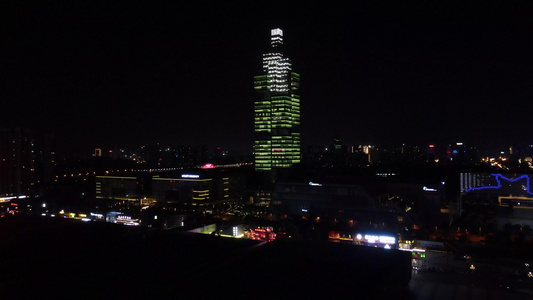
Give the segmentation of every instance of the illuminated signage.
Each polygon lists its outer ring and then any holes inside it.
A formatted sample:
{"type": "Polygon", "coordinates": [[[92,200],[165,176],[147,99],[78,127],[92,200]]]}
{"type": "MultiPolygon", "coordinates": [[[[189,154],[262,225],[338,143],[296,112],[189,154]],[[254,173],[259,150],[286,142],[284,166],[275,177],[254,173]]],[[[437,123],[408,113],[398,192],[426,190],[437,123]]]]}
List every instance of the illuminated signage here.
{"type": "Polygon", "coordinates": [[[355,239],[362,241],[366,241],[367,243],[374,244],[376,243],[389,245],[391,244],[395,244],[396,242],[396,238],[391,236],[375,235],[368,234],[364,235],[364,239],[361,234],[357,234],[355,239]]]}
{"type": "Polygon", "coordinates": [[[379,237],[374,235],[365,235],[364,238],[367,242],[372,243],[374,243],[379,240],[379,237]]]}
{"type": "Polygon", "coordinates": [[[425,186],[423,188],[424,191],[431,192],[436,192],[437,190],[433,188],[429,188],[425,186]]]}
{"type": "Polygon", "coordinates": [[[501,181],[502,179],[510,183],[512,183],[520,180],[525,179],[527,185],[523,188],[525,192],[533,196],[533,192],[531,192],[530,179],[531,178],[527,175],[523,175],[513,179],[505,176],[501,174],[491,174],[489,175],[493,176],[497,183],[497,186],[486,186],[470,188],[465,191],[465,192],[469,192],[478,190],[493,189],[499,189],[503,186],[501,181]]]}
{"type": "Polygon", "coordinates": [[[395,243],[395,239],[394,237],[384,236],[380,236],[379,239],[380,243],[389,244],[393,244],[395,243]]]}
{"type": "Polygon", "coordinates": [[[184,178],[200,178],[200,175],[194,174],[182,174],[181,177],[184,178]]]}

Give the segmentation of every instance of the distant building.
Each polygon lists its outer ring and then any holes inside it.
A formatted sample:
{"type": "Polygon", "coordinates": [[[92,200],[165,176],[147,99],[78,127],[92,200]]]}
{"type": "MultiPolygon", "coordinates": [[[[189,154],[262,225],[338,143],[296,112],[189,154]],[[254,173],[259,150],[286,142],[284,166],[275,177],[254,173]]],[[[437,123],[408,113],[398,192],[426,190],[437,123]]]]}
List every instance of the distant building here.
{"type": "Polygon", "coordinates": [[[50,132],[38,136],[36,144],[38,148],[34,151],[37,153],[36,160],[37,183],[38,186],[41,192],[44,187],[52,181],[54,176],[53,175],[54,169],[56,166],[56,154],[54,150],[55,134],[50,132]]]}
{"type": "Polygon", "coordinates": [[[96,198],[99,199],[107,199],[117,201],[117,202],[132,203],[139,205],[145,205],[155,201],[147,190],[150,188],[146,186],[146,179],[141,176],[96,176],[95,190],[96,198]]]}
{"type": "Polygon", "coordinates": [[[434,144],[431,144],[427,146],[426,153],[426,162],[430,163],[435,162],[435,163],[439,162],[439,159],[436,153],[436,148],[434,144]]]}
{"type": "Polygon", "coordinates": [[[495,223],[500,227],[507,223],[512,224],[528,225],[533,228],[533,189],[532,185],[533,174],[473,173],[460,173],[460,179],[461,203],[460,212],[473,213],[481,213],[490,216],[495,223]]]}
{"type": "Polygon", "coordinates": [[[276,188],[272,196],[272,205],[273,215],[278,218],[296,218],[307,217],[312,218],[328,216],[339,216],[339,210],[354,209],[354,210],[365,209],[376,207],[377,203],[361,186],[325,184],[310,182],[308,184],[302,183],[280,183],[276,185],[276,188]]]}
{"type": "Polygon", "coordinates": [[[466,164],[479,162],[479,155],[477,147],[473,146],[467,147],[464,143],[460,142],[456,142],[456,143],[448,145],[446,153],[448,161],[458,164],[466,164]]]}
{"type": "Polygon", "coordinates": [[[180,178],[165,178],[157,177],[153,178],[152,186],[154,198],[167,203],[179,203],[197,206],[201,206],[216,200],[221,200],[215,193],[213,179],[209,178],[200,178],[200,175],[194,174],[182,174],[180,178]]]}
{"type": "Polygon", "coordinates": [[[269,52],[263,55],[263,74],[254,77],[254,88],[261,96],[255,101],[254,108],[255,117],[254,122],[255,133],[254,152],[255,167],[256,171],[269,171],[276,168],[290,168],[293,164],[300,163],[301,156],[300,126],[300,97],[299,93],[300,75],[292,71],[292,65],[289,58],[285,56],[282,50],[283,46],[283,31],[279,29],[271,29],[271,48],[269,52]]]}
{"type": "Polygon", "coordinates": [[[253,203],[257,205],[262,206],[268,207],[270,205],[271,201],[271,197],[272,191],[268,190],[255,190],[253,193],[253,203]]]}
{"type": "Polygon", "coordinates": [[[278,183],[272,196],[271,204],[273,219],[324,219],[326,218],[331,220],[335,219],[341,222],[365,222],[383,223],[388,217],[382,214],[378,201],[371,195],[361,185],[329,184],[323,184],[312,182],[306,183],[278,183]]]}
{"type": "Polygon", "coordinates": [[[36,157],[34,141],[34,137],[30,131],[18,128],[12,129],[0,128],[0,196],[4,197],[9,196],[28,196],[35,193],[37,184],[35,169],[35,161],[36,157]]]}
{"type": "Polygon", "coordinates": [[[149,173],[144,173],[137,176],[96,176],[96,199],[108,199],[133,202],[141,205],[154,202],[190,206],[201,206],[230,199],[231,190],[230,186],[230,177],[220,176],[220,174],[211,174],[212,176],[206,174],[196,173],[185,173],[181,174],[177,177],[162,177],[159,175],[153,175],[149,173]]]}
{"type": "Polygon", "coordinates": [[[140,152],[131,153],[130,155],[125,155],[123,151],[123,155],[141,163],[146,163],[146,166],[155,168],[172,167],[192,168],[198,166],[196,165],[205,164],[209,159],[209,154],[208,147],[205,145],[190,146],[192,145],[182,145],[174,147],[166,147],[158,143],[154,144],[148,144],[144,145],[140,148],[140,152]]]}

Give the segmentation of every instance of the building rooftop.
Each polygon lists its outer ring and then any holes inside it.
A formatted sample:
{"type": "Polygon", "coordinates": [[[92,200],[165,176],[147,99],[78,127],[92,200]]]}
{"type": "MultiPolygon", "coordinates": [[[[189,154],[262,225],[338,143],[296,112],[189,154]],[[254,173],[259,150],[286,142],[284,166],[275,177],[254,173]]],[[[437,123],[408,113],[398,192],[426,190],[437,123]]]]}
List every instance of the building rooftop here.
{"type": "Polygon", "coordinates": [[[292,241],[271,243],[194,234],[172,231],[158,232],[106,223],[76,222],[72,220],[18,217],[0,220],[0,244],[10,246],[0,248],[3,259],[0,280],[3,299],[36,297],[40,298],[68,296],[102,298],[143,298],[159,299],[172,296],[182,299],[243,298],[314,298],[318,296],[343,296],[368,295],[368,290],[372,291],[373,299],[384,299],[394,292],[407,292],[407,286],[411,276],[410,255],[405,252],[331,243],[313,244],[292,241]]]}

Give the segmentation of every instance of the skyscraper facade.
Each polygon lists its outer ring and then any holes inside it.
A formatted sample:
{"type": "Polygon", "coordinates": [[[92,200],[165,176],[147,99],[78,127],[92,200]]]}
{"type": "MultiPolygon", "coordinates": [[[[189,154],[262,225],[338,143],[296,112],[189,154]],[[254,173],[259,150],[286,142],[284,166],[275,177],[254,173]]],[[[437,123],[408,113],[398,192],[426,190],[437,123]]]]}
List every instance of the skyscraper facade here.
{"type": "Polygon", "coordinates": [[[0,128],[0,197],[25,196],[33,195],[36,190],[36,183],[35,160],[36,154],[34,150],[34,140],[33,135],[28,129],[12,128],[0,128]]]}
{"type": "Polygon", "coordinates": [[[263,55],[263,74],[254,77],[254,88],[260,95],[255,102],[254,107],[255,116],[254,121],[255,134],[254,149],[255,170],[260,171],[268,171],[278,168],[289,168],[294,164],[300,162],[301,154],[300,129],[300,97],[299,93],[300,75],[292,71],[292,65],[290,59],[283,54],[283,31],[279,29],[271,29],[271,36],[270,51],[263,55]]]}

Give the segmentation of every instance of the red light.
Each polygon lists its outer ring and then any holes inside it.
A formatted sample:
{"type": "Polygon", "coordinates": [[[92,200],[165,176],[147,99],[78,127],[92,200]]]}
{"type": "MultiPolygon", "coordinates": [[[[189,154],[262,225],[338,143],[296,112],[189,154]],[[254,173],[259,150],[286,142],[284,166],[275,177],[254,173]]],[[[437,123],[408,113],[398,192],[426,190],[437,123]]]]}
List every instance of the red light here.
{"type": "Polygon", "coordinates": [[[275,240],[277,238],[277,234],[271,231],[273,229],[269,228],[259,228],[255,229],[250,229],[249,237],[254,240],[266,241],[270,242],[275,240]]]}
{"type": "Polygon", "coordinates": [[[205,164],[200,168],[205,169],[209,169],[216,168],[214,167],[216,166],[211,163],[207,163],[205,164]]]}
{"type": "Polygon", "coordinates": [[[11,206],[18,206],[18,204],[16,203],[10,203],[11,206]]]}
{"type": "Polygon", "coordinates": [[[429,148],[434,148],[435,147],[432,143],[431,145],[430,143],[429,148]]]}
{"type": "Polygon", "coordinates": [[[110,153],[111,153],[114,151],[112,150],[107,151],[110,153]]]}

